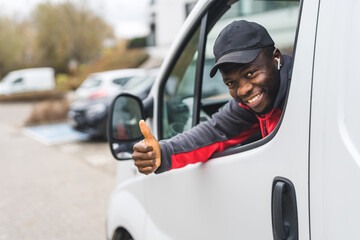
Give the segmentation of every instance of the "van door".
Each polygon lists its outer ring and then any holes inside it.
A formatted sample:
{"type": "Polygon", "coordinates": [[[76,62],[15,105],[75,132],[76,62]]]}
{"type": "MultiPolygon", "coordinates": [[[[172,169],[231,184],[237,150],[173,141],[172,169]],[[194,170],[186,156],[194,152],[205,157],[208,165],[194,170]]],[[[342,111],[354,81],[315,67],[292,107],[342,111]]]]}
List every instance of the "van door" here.
{"type": "Polygon", "coordinates": [[[273,239],[286,239],[290,234],[293,239],[309,239],[309,225],[308,182],[310,101],[313,55],[318,5],[317,1],[306,1],[302,3],[290,1],[255,1],[249,0],[228,4],[224,1],[212,1],[209,6],[204,6],[201,21],[194,22],[185,41],[178,45],[178,52],[168,66],[168,74],[162,80],[155,105],[158,109],[154,117],[155,122],[159,123],[157,135],[161,139],[169,138],[190,128],[195,124],[207,119],[229,97],[221,86],[222,79],[209,79],[209,66],[214,38],[224,26],[234,20],[245,19],[257,22],[265,26],[273,37],[277,47],[292,55],[295,44],[293,74],[286,109],[281,122],[273,132],[265,138],[247,145],[229,149],[203,164],[196,164],[157,175],[147,176],[144,185],[146,201],[146,209],[148,214],[145,235],[145,239],[273,239]],[[214,86],[210,89],[206,88],[210,81],[214,86]],[[291,17],[292,12],[296,13],[294,23],[291,17]],[[297,21],[299,11],[302,19],[297,21]],[[287,45],[290,37],[292,45],[287,45]],[[220,18],[219,13],[224,13],[220,18]],[[298,32],[295,38],[296,28],[298,32]]]}
{"type": "Polygon", "coordinates": [[[27,84],[25,83],[25,79],[21,76],[19,76],[19,77],[12,80],[9,85],[10,85],[10,89],[11,88],[13,93],[16,93],[25,91],[26,89],[27,84]]]}

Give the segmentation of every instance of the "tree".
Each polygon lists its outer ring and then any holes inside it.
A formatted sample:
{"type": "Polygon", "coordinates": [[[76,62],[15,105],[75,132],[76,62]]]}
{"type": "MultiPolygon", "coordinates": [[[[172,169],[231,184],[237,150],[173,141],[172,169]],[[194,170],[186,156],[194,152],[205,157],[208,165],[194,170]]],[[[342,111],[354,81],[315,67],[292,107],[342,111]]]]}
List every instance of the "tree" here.
{"type": "Polygon", "coordinates": [[[70,61],[75,61],[79,63],[85,63],[95,58],[100,55],[103,45],[105,39],[113,36],[113,30],[99,17],[84,7],[80,7],[70,3],[70,1],[65,3],[53,4],[49,3],[39,4],[32,14],[34,24],[37,30],[37,40],[40,47],[43,64],[54,67],[59,72],[66,72],[70,61]]]}
{"type": "Polygon", "coordinates": [[[1,28],[0,35],[0,72],[2,76],[7,72],[16,68],[21,65],[23,54],[24,46],[23,37],[17,23],[13,21],[8,18],[2,17],[0,20],[0,30],[1,28]]]}

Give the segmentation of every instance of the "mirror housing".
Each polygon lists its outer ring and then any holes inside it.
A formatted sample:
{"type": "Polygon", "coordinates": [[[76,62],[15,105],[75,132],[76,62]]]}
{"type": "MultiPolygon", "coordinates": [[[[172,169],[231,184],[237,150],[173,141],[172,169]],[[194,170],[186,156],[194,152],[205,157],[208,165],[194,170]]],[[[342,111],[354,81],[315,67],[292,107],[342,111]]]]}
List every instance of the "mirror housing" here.
{"type": "Polygon", "coordinates": [[[133,145],[137,142],[144,138],[139,127],[139,121],[145,118],[144,110],[144,106],[141,100],[137,97],[131,94],[125,93],[121,93],[112,102],[109,114],[108,125],[108,132],[110,149],[113,156],[118,160],[126,160],[130,159],[133,151],[133,145]]]}

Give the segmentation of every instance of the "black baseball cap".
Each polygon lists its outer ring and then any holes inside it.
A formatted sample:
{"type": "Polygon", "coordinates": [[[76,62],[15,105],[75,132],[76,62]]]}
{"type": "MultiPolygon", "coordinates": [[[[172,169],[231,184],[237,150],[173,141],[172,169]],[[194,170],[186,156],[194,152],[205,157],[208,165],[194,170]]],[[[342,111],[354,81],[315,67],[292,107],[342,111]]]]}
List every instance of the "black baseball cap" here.
{"type": "Polygon", "coordinates": [[[267,31],[264,27],[254,22],[250,22],[243,20],[238,20],[240,21],[235,21],[225,27],[220,33],[215,42],[213,50],[215,57],[215,64],[210,72],[210,77],[214,76],[219,68],[219,66],[225,63],[237,63],[244,64],[252,62],[257,57],[260,52],[262,48],[269,46],[274,45],[274,43],[267,31]]]}

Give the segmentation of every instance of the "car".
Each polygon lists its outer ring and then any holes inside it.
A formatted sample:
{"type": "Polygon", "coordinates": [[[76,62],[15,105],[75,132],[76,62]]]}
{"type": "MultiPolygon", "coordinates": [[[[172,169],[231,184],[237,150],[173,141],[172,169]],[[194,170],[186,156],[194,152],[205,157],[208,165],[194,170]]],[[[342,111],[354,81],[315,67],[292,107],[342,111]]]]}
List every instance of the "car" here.
{"type": "Polygon", "coordinates": [[[137,71],[137,75],[129,79],[118,91],[113,91],[106,94],[108,95],[101,97],[94,97],[85,99],[81,98],[72,103],[69,108],[68,115],[68,121],[72,127],[75,130],[89,134],[90,138],[96,138],[107,139],[107,133],[108,111],[112,101],[118,92],[129,92],[143,99],[147,96],[155,79],[158,69],[152,69],[137,71]]]}
{"type": "MultiPolygon", "coordinates": [[[[360,51],[357,47],[359,37],[360,5],[358,1],[304,0],[300,1],[216,0],[199,0],[191,12],[168,53],[146,102],[152,99],[153,104],[148,107],[135,96],[121,94],[115,98],[110,113],[109,142],[114,158],[118,159],[116,185],[109,199],[107,221],[107,239],[162,239],[292,239],[296,240],[321,239],[331,240],[346,239],[360,239],[359,223],[360,209],[360,129],[359,120],[360,82],[357,78],[360,51]],[[201,121],[201,112],[216,108],[209,100],[210,96],[202,97],[201,87],[213,79],[201,80],[210,73],[204,70],[204,61],[211,56],[214,36],[229,23],[242,19],[259,23],[267,29],[281,51],[293,56],[292,76],[285,102],[285,109],[275,129],[267,136],[246,145],[236,146],[214,154],[207,162],[193,164],[164,173],[145,175],[138,173],[133,160],[125,155],[118,155],[118,149],[123,150],[128,142],[142,137],[138,125],[139,120],[145,117],[143,109],[153,112],[152,116],[145,119],[156,139],[162,140],[173,136],[175,124],[191,122],[193,127],[201,121]],[[192,74],[187,75],[186,71],[191,68],[191,60],[196,60],[196,66],[192,74]],[[124,134],[116,135],[118,127],[124,134]]],[[[186,131],[188,127],[180,126],[175,134],[186,131]]],[[[217,95],[211,99],[216,102],[217,95]]]]}
{"type": "Polygon", "coordinates": [[[76,89],[75,93],[76,99],[88,99],[103,98],[116,93],[123,89],[124,86],[128,81],[130,79],[136,75],[141,73],[144,69],[138,69],[135,68],[131,69],[122,69],[106,71],[94,73],[89,75],[81,85],[76,89]]]}

